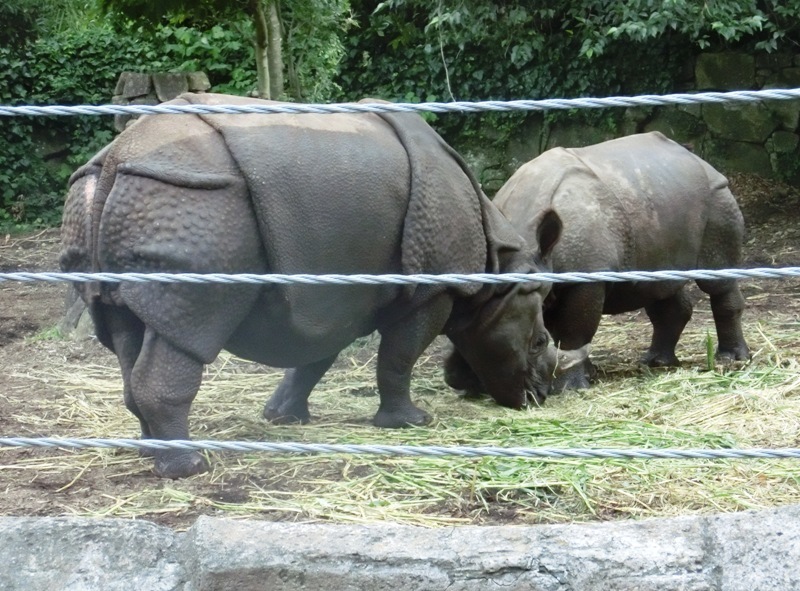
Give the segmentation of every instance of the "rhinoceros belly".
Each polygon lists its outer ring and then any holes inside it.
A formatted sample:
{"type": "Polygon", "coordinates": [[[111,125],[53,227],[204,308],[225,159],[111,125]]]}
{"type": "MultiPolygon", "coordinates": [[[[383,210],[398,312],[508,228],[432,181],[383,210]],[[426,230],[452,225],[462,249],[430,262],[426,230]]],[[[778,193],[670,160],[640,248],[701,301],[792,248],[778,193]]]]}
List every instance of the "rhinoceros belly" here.
{"type": "Polygon", "coordinates": [[[225,348],[238,356],[274,367],[293,367],[308,364],[334,355],[358,338],[371,333],[377,328],[386,306],[397,300],[399,288],[395,286],[325,286],[314,285],[281,287],[265,290],[248,315],[226,343],[225,348]]]}

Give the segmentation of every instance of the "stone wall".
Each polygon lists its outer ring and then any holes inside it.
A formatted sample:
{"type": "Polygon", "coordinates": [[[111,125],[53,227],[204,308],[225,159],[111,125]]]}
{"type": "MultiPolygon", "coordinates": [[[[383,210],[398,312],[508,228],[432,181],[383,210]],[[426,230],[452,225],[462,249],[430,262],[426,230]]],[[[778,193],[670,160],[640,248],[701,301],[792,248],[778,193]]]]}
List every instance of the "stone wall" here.
{"type": "Polygon", "coordinates": [[[514,591],[786,591],[800,589],[800,509],[791,506],[759,512],[589,524],[522,526],[468,526],[428,529],[384,523],[363,525],[280,523],[199,517],[187,532],[179,533],[143,520],[68,518],[0,518],[0,590],[51,591],[115,590],[144,589],[156,591],[261,591],[306,591],[320,589],[359,591],[412,591],[425,590],[480,591],[491,589],[514,591]]]}
{"type": "MultiPolygon", "coordinates": [[[[591,127],[582,122],[559,121],[550,124],[542,114],[531,114],[510,140],[504,154],[485,153],[485,145],[463,146],[454,140],[455,147],[463,153],[490,194],[494,193],[509,175],[523,163],[556,146],[579,147],[626,135],[656,130],[689,147],[724,173],[740,172],[755,173],[767,178],[779,178],[800,186],[800,162],[797,157],[800,140],[800,99],[763,101],[759,103],[734,103],[659,107],[609,108],[603,127],[591,127]]],[[[686,69],[688,74],[674,92],[694,92],[800,88],[800,55],[772,54],[707,53],[698,55],[686,69]]],[[[491,139],[493,130],[486,129],[487,137],[491,139]]]]}
{"type": "MultiPolygon", "coordinates": [[[[211,86],[206,74],[202,72],[178,73],[146,73],[124,72],[119,77],[113,96],[112,103],[116,105],[154,105],[174,99],[179,95],[186,92],[207,92],[211,86]]],[[[138,116],[135,115],[116,115],[114,120],[116,131],[122,131],[133,120],[138,116]]]]}

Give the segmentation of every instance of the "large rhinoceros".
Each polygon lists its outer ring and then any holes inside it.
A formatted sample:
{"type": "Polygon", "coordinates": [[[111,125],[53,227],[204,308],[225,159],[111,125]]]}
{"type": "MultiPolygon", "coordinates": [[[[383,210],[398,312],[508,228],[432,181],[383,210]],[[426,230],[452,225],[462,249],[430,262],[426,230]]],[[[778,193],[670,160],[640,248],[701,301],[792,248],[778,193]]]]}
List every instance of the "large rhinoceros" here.
{"type": "MultiPolygon", "coordinates": [[[[740,265],[744,226],[742,215],[728,187],[727,179],[696,155],[657,132],[626,137],[579,149],[553,148],[521,167],[503,186],[493,201],[525,238],[534,240],[540,219],[555,210],[563,222],[563,235],[551,254],[554,272],[729,268],[740,265]]],[[[602,314],[615,314],[644,308],[653,326],[652,344],[642,360],[651,366],[670,366],[679,364],[674,350],[681,334],[692,315],[692,304],[682,281],[614,283],[555,284],[544,307],[545,324],[557,346],[574,350],[588,345],[596,333],[602,314]]],[[[740,360],[749,358],[749,349],[742,334],[741,321],[744,301],[735,280],[697,280],[698,287],[709,295],[718,337],[717,357],[740,360]]],[[[593,368],[589,358],[562,373],[555,381],[554,390],[587,387],[593,368]]]]}
{"type": "MultiPolygon", "coordinates": [[[[458,155],[416,114],[194,115],[144,116],[73,175],[63,217],[61,268],[65,271],[133,271],[259,273],[411,273],[534,272],[558,238],[562,226],[554,213],[546,216],[541,242],[531,249],[484,195],[458,155]]],[[[409,392],[412,366],[437,334],[446,333],[498,403],[517,408],[539,395],[528,368],[538,358],[537,344],[546,333],[540,312],[549,284],[426,286],[196,285],[131,282],[76,284],[95,322],[98,339],[117,354],[122,372],[126,407],[139,418],[143,438],[188,439],[188,415],[204,369],[224,348],[242,357],[273,366],[291,368],[265,408],[265,417],[275,420],[308,420],[307,396],[345,346],[377,329],[381,335],[377,374],[381,402],[373,423],[384,428],[424,424],[430,416],[412,403],[409,392]]],[[[185,477],[208,469],[198,453],[172,450],[155,452],[155,472],[163,477],[185,477]]],[[[258,100],[210,94],[181,96],[170,104],[254,104],[258,100]]]]}

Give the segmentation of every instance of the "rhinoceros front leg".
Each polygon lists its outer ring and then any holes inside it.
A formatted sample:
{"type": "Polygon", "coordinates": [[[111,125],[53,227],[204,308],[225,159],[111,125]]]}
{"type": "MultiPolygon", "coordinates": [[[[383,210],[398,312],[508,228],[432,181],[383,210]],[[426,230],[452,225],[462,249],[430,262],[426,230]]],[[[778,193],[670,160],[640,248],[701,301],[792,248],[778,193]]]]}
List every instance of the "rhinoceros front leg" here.
{"type": "Polygon", "coordinates": [[[265,406],[263,413],[264,418],[277,424],[299,423],[304,424],[308,422],[310,418],[308,406],[308,399],[313,389],[337,358],[338,354],[333,356],[305,366],[286,370],[283,380],[265,406]]]}
{"type": "Polygon", "coordinates": [[[675,353],[675,349],[679,339],[686,325],[691,318],[693,309],[691,301],[685,289],[681,288],[673,295],[667,298],[656,301],[646,306],[645,310],[653,326],[653,334],[650,348],[641,361],[651,367],[662,367],[679,366],[679,361],[675,353]]]}
{"type": "Polygon", "coordinates": [[[723,360],[747,360],[750,356],[749,348],[743,336],[741,318],[745,305],[745,301],[735,280],[722,280],[720,281],[697,281],[697,286],[710,296],[710,302],[718,339],[718,346],[716,357],[723,360]]]}
{"type": "MultiPolygon", "coordinates": [[[[555,299],[554,307],[546,311],[544,318],[546,327],[550,333],[556,346],[563,351],[578,350],[591,342],[601,321],[605,299],[606,287],[602,282],[572,285],[560,290],[555,299]]],[[[594,378],[596,369],[587,355],[582,362],[572,364],[569,368],[562,370],[557,368],[550,393],[557,394],[567,390],[585,389],[590,387],[590,379],[594,378]]]]}
{"type": "Polygon", "coordinates": [[[410,385],[413,367],[421,354],[442,330],[452,310],[452,299],[448,294],[443,293],[436,296],[410,316],[380,330],[381,338],[378,355],[377,379],[380,397],[379,409],[373,420],[373,424],[378,427],[389,428],[424,425],[431,421],[430,415],[413,404],[410,397],[410,385]]]}
{"type": "MultiPolygon", "coordinates": [[[[203,368],[203,363],[172,345],[150,328],[145,328],[141,350],[131,372],[130,381],[131,402],[137,410],[151,438],[169,440],[176,439],[189,439],[188,417],[191,404],[200,386],[203,368]]],[[[171,450],[157,450],[153,453],[155,460],[155,472],[158,476],[175,479],[191,476],[208,470],[208,465],[202,455],[195,451],[171,450]]]]}

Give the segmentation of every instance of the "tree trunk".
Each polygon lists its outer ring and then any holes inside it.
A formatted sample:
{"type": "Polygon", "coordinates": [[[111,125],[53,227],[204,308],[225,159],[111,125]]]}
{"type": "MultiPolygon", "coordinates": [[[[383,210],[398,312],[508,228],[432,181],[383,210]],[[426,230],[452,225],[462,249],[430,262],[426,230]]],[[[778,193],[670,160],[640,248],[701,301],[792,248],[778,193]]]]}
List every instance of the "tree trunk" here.
{"type": "MultiPolygon", "coordinates": [[[[294,58],[291,52],[288,52],[285,60],[287,77],[292,96],[295,101],[303,102],[304,100],[303,93],[297,73],[294,58]]],[[[292,47],[292,33],[291,29],[287,34],[283,21],[281,21],[281,28],[283,36],[286,41],[287,48],[292,47]]]]}
{"type": "Polygon", "coordinates": [[[268,18],[267,22],[268,32],[268,44],[267,59],[269,67],[270,75],[269,85],[271,98],[277,100],[283,98],[284,92],[283,59],[282,48],[283,42],[278,0],[270,0],[268,3],[268,18]]]}
{"type": "Polygon", "coordinates": [[[253,16],[255,29],[255,38],[254,43],[257,73],[257,91],[258,97],[267,99],[272,98],[270,94],[271,79],[270,64],[268,57],[269,36],[266,15],[262,0],[250,0],[251,12],[253,16]]]}

